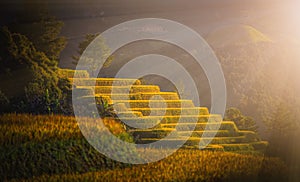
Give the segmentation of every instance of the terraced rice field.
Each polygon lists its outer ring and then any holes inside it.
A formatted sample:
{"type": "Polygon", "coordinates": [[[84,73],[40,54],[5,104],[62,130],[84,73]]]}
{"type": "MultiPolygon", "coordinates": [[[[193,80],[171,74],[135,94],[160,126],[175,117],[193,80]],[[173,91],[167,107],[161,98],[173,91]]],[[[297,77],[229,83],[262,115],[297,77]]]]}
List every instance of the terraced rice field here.
{"type": "Polygon", "coordinates": [[[187,140],[184,147],[197,147],[200,141],[211,141],[207,148],[212,149],[228,151],[247,152],[263,152],[267,146],[267,142],[261,140],[255,133],[248,131],[239,131],[234,122],[230,121],[223,121],[221,116],[209,113],[208,108],[204,107],[195,106],[192,100],[182,100],[176,92],[161,92],[159,86],[155,85],[142,85],[139,80],[122,78],[69,78],[74,84],[76,89],[81,93],[80,99],[85,99],[89,102],[95,102],[100,103],[102,99],[114,106],[120,120],[128,126],[126,131],[135,136],[135,143],[149,143],[157,141],[172,133],[171,138],[167,140],[171,143],[178,141],[187,140]]]}
{"type": "MultiPolygon", "coordinates": [[[[146,181],[214,181],[218,182],[227,181],[287,181],[288,170],[284,163],[278,159],[265,157],[262,155],[268,143],[260,140],[256,133],[249,131],[240,131],[232,121],[223,121],[219,115],[209,113],[208,108],[195,106],[191,100],[183,100],[174,92],[161,92],[158,86],[152,85],[142,85],[139,80],[115,78],[89,78],[87,72],[81,71],[70,79],[76,86],[72,87],[82,96],[77,98],[100,103],[104,100],[113,105],[119,118],[111,118],[107,117],[103,119],[104,124],[112,134],[127,142],[141,144],[150,144],[149,148],[134,147],[121,149],[125,156],[129,155],[138,157],[139,152],[149,152],[155,156],[177,146],[179,141],[185,144],[173,154],[160,161],[141,165],[126,164],[115,161],[101,154],[90,145],[83,136],[74,117],[49,115],[9,114],[0,116],[0,141],[1,145],[0,152],[0,179],[16,181],[146,181]],[[152,142],[163,141],[164,149],[151,147],[152,142]],[[199,143],[210,143],[203,150],[199,150],[199,143]],[[130,127],[131,124],[138,127],[130,127]]],[[[70,77],[74,76],[74,71],[69,69],[64,75],[70,77]]],[[[114,149],[114,142],[106,144],[114,149]]],[[[101,138],[101,142],[107,142],[105,138],[101,138]]]]}

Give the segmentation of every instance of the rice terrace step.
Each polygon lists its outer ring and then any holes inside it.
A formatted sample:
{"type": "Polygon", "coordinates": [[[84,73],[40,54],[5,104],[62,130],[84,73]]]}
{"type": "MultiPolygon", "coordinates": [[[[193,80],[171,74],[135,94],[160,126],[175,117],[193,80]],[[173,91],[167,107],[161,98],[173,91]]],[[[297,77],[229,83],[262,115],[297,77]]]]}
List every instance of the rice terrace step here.
{"type": "Polygon", "coordinates": [[[160,97],[166,100],[179,100],[178,94],[175,92],[138,92],[140,93],[121,94],[116,93],[112,94],[113,93],[103,94],[95,94],[95,97],[103,97],[107,96],[113,99],[114,100],[126,100],[129,98],[133,100],[148,100],[152,98],[150,97],[157,96],[162,96],[160,97]]]}

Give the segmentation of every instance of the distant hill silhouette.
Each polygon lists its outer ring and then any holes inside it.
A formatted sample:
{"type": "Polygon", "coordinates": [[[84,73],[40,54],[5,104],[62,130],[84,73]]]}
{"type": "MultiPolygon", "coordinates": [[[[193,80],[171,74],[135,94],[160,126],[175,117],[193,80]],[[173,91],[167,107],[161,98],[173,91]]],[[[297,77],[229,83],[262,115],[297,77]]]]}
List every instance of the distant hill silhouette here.
{"type": "Polygon", "coordinates": [[[210,32],[205,38],[208,43],[213,47],[217,48],[231,46],[243,46],[251,44],[265,43],[269,43],[273,42],[273,40],[255,28],[249,25],[238,24],[234,24],[232,25],[228,25],[221,27],[217,28],[217,29],[210,32]]]}

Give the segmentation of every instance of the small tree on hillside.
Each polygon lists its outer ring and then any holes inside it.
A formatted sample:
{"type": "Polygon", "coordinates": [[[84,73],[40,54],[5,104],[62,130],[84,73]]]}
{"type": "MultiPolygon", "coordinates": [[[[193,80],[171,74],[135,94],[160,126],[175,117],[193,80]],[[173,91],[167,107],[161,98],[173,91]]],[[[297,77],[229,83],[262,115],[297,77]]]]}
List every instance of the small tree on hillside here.
{"type": "MultiPolygon", "coordinates": [[[[107,61],[106,59],[103,65],[103,68],[106,68],[110,66],[112,61],[113,61],[113,56],[110,56],[110,50],[103,39],[97,39],[100,40],[96,42],[96,48],[100,49],[99,52],[94,51],[96,50],[91,50],[93,51],[92,54],[99,54],[99,59],[101,55],[102,58],[103,58],[108,56],[107,61]],[[101,54],[100,53],[101,50],[101,54]]],[[[77,50],[78,55],[75,55],[71,57],[74,59],[74,64],[77,64],[80,58],[89,45],[99,34],[87,34],[82,42],[80,42],[78,48],[78,52],[77,50]]],[[[83,59],[89,71],[90,75],[94,76],[95,77],[97,73],[95,71],[96,69],[99,65],[97,61],[98,60],[94,60],[94,57],[84,57],[83,59]]]]}
{"type": "Polygon", "coordinates": [[[256,123],[253,118],[248,116],[244,116],[239,109],[233,107],[228,109],[227,108],[225,115],[224,120],[227,120],[235,122],[236,126],[237,124],[238,129],[243,130],[248,130],[252,131],[257,132],[258,127],[256,123]]]}

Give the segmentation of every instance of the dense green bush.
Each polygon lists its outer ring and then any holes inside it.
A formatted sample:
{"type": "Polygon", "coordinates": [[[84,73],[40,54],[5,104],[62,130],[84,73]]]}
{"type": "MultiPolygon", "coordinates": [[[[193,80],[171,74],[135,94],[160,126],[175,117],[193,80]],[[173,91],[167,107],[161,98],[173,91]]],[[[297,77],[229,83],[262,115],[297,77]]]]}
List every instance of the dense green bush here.
{"type": "Polygon", "coordinates": [[[37,51],[32,43],[23,35],[16,33],[12,33],[5,27],[0,30],[0,37],[3,41],[0,45],[0,55],[1,59],[0,66],[0,70],[3,71],[0,75],[0,80],[5,81],[6,85],[1,85],[1,89],[6,95],[11,94],[7,97],[9,100],[9,111],[15,112],[44,113],[63,113],[70,114],[70,106],[64,102],[70,94],[68,91],[71,87],[70,83],[62,78],[61,79],[57,73],[57,67],[53,66],[53,62],[42,52],[37,51]]]}

